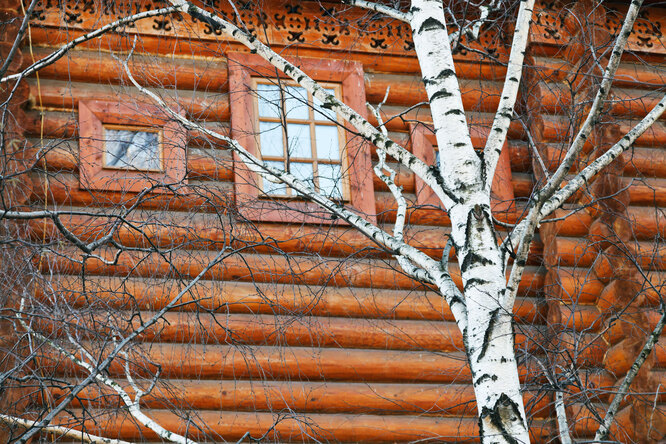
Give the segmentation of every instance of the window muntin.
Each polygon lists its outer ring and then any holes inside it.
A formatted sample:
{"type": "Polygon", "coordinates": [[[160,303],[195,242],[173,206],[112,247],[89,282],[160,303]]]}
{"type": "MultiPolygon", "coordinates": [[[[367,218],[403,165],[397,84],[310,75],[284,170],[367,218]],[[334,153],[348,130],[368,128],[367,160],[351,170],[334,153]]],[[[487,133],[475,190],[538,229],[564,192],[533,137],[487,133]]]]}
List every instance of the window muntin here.
{"type": "Polygon", "coordinates": [[[162,171],[163,167],[161,143],[161,135],[159,131],[143,127],[133,127],[104,125],[104,154],[103,167],[109,169],[126,169],[140,171],[162,171]]]}
{"type": "MultiPolygon", "coordinates": [[[[323,108],[321,102],[315,98],[302,87],[295,85],[280,86],[274,83],[256,80],[254,84],[256,114],[258,122],[258,144],[262,159],[270,165],[290,172],[322,193],[334,199],[349,200],[348,184],[344,172],[344,132],[336,122],[335,112],[323,108]]],[[[285,185],[273,183],[263,178],[261,188],[265,194],[276,197],[295,197],[295,192],[285,185]]],[[[341,99],[342,95],[341,86],[334,84],[322,84],[327,92],[341,99]]]]}

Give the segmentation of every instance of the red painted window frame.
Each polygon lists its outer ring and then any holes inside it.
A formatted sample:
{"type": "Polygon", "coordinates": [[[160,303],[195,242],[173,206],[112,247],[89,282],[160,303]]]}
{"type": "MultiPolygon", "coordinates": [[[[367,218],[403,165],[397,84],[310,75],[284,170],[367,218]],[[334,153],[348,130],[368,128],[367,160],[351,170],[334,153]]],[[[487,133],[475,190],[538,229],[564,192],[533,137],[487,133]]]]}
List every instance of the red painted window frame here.
{"type": "MultiPolygon", "coordinates": [[[[505,141],[497,166],[491,189],[491,206],[494,213],[504,212],[509,210],[515,197],[511,177],[511,171],[510,156],[507,142],[505,141]]],[[[410,123],[410,133],[412,153],[429,165],[433,165],[436,159],[434,147],[437,143],[435,138],[434,131],[431,125],[420,123],[410,123]]],[[[442,204],[432,190],[420,177],[416,176],[415,181],[415,188],[417,205],[424,206],[438,206],[442,204]]],[[[473,129],[473,140],[485,141],[487,135],[473,129]]]]}
{"type": "MultiPolygon", "coordinates": [[[[158,106],[141,103],[130,103],[94,100],[79,102],[79,188],[98,191],[140,192],[157,184],[186,184],[186,148],[187,140],[186,131],[175,121],[171,119],[158,106]],[[136,171],[124,169],[114,169],[104,168],[104,125],[123,126],[133,129],[144,127],[149,131],[159,130],[163,167],[163,171],[136,171]]],[[[152,192],[169,192],[167,187],[156,187],[152,192]]]]}
{"type": "MultiPolygon", "coordinates": [[[[237,207],[242,215],[250,220],[269,222],[296,223],[314,223],[321,224],[340,222],[316,204],[298,199],[265,199],[260,197],[260,179],[257,174],[244,167],[239,157],[234,154],[234,175],[237,207]]],[[[275,78],[279,77],[290,80],[258,55],[244,53],[228,53],[228,62],[231,122],[231,135],[247,150],[255,156],[260,157],[256,139],[256,122],[254,96],[251,92],[252,78],[275,78]]],[[[364,77],[362,63],[351,61],[305,58],[291,58],[290,62],[296,65],[316,81],[342,84],[342,101],[366,118],[364,77]]],[[[346,172],[350,195],[346,207],[368,219],[374,223],[376,219],[375,201],[369,145],[358,136],[346,141],[346,151],[348,168],[346,172]]],[[[345,127],[352,132],[356,131],[346,122],[345,127]]]]}

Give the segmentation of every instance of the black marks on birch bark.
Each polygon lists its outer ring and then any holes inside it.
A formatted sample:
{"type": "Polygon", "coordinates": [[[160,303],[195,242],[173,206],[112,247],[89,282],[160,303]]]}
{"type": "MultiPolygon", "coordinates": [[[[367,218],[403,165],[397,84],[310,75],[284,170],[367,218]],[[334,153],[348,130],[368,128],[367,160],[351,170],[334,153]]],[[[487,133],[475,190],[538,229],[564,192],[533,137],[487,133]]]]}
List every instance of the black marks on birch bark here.
{"type": "Polygon", "coordinates": [[[500,308],[497,308],[491,312],[490,318],[488,324],[484,333],[484,337],[480,352],[476,359],[478,363],[485,355],[487,351],[490,344],[490,339],[493,331],[497,323],[500,311],[500,308]]]}
{"type": "Polygon", "coordinates": [[[418,33],[426,32],[427,31],[444,30],[445,28],[444,24],[438,20],[433,17],[428,17],[421,25],[418,30],[418,33]]]}
{"type": "Polygon", "coordinates": [[[487,373],[485,373],[475,380],[474,385],[477,386],[487,380],[497,381],[498,378],[497,375],[491,375],[487,373]]]}
{"type": "Polygon", "coordinates": [[[507,430],[506,424],[520,421],[524,426],[524,422],[518,405],[506,394],[502,393],[492,408],[484,406],[479,416],[479,427],[481,431],[481,435],[484,436],[484,421],[488,418],[493,426],[499,430],[506,442],[513,444],[520,444],[507,430]]]}

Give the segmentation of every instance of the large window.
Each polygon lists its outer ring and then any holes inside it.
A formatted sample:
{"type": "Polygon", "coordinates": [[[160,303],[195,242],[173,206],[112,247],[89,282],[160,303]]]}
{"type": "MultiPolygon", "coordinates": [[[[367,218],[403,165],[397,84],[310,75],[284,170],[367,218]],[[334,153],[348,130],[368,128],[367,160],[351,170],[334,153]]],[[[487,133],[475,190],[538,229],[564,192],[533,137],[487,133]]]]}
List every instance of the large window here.
{"type": "MultiPolygon", "coordinates": [[[[228,55],[231,122],[231,135],[248,151],[270,165],[289,172],[311,185],[315,190],[345,205],[351,210],[371,219],[375,219],[375,203],[369,147],[348,124],[343,123],[336,113],[325,107],[302,87],[280,73],[258,55],[232,53],[228,55]]],[[[286,185],[272,181],[263,177],[235,156],[234,171],[237,208],[244,216],[252,220],[284,222],[326,223],[340,222],[286,185]]],[[[350,61],[300,58],[292,61],[330,93],[336,96],[362,116],[366,115],[363,69],[361,63],[350,61]]]]}
{"type": "MultiPolygon", "coordinates": [[[[343,160],[345,134],[341,126],[337,124],[337,118],[334,112],[321,107],[321,103],[303,88],[295,85],[281,85],[274,82],[256,81],[254,90],[256,94],[259,145],[262,159],[270,165],[290,172],[300,179],[307,182],[318,191],[336,200],[347,200],[349,194],[344,172],[346,166],[343,160]]],[[[294,192],[289,187],[263,180],[262,191],[269,195],[275,196],[294,197],[294,192]]],[[[340,85],[328,84],[324,87],[327,92],[339,98],[342,96],[340,85]]]]}

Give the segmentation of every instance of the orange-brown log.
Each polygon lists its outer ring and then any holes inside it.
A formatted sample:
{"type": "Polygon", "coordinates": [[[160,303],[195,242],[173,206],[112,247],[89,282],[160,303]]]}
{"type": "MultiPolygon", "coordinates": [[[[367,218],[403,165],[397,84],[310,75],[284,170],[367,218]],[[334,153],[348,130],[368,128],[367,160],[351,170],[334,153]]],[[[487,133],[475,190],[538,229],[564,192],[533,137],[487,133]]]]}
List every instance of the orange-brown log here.
{"type": "Polygon", "coordinates": [[[647,207],[638,207],[632,206],[627,209],[628,217],[631,222],[631,228],[633,236],[640,240],[650,240],[656,237],[662,238],[666,237],[666,215],[662,209],[649,206],[647,207]]]}
{"type": "MultiPolygon", "coordinates": [[[[339,286],[346,287],[413,289],[423,286],[404,275],[396,263],[369,259],[344,260],[329,258],[298,256],[245,254],[241,257],[235,254],[227,257],[207,272],[203,278],[216,280],[339,286]]],[[[119,256],[116,265],[108,265],[96,258],[89,258],[85,265],[86,274],[134,277],[158,277],[171,276],[177,273],[183,278],[193,278],[203,271],[204,267],[214,259],[216,252],[210,251],[193,251],[177,250],[169,253],[166,258],[155,254],[124,252],[119,256]]],[[[75,274],[81,273],[81,265],[72,260],[81,256],[75,249],[61,249],[58,255],[50,255],[48,261],[42,261],[42,268],[44,272],[75,274]]],[[[540,291],[543,284],[543,275],[538,267],[527,267],[518,290],[519,294],[523,295],[540,291]]],[[[452,264],[450,273],[457,286],[461,284],[460,271],[452,264]]],[[[115,257],[113,252],[105,250],[98,252],[99,257],[112,262],[115,257]]]]}
{"type": "MultiPolygon", "coordinates": [[[[215,412],[199,411],[194,418],[182,419],[170,412],[162,410],[146,410],[146,414],[165,428],[180,434],[188,433],[191,439],[225,442],[247,438],[247,432],[251,437],[266,439],[272,442],[318,442],[324,441],[345,442],[398,442],[431,441],[450,442],[455,441],[476,442],[478,434],[476,418],[429,417],[421,416],[393,416],[345,414],[310,414],[306,415],[274,413],[215,412]]],[[[122,414],[102,415],[98,412],[85,412],[85,417],[95,419],[84,424],[88,433],[127,440],[158,439],[157,435],[150,430],[136,425],[134,421],[122,414]]],[[[532,428],[538,440],[550,435],[552,428],[547,422],[536,421],[532,428]]],[[[64,425],[72,425],[71,416],[62,415],[53,422],[64,425]]],[[[82,418],[83,412],[73,410],[72,415],[82,418]]]]}
{"type": "Polygon", "coordinates": [[[592,218],[588,212],[584,211],[571,212],[571,211],[560,209],[554,212],[550,217],[555,222],[547,222],[548,219],[541,224],[554,224],[557,235],[571,237],[582,237],[588,234],[589,228],[592,222],[592,218]]]}
{"type": "MultiPolygon", "coordinates": [[[[165,58],[136,54],[128,60],[128,65],[135,79],[143,85],[161,87],[177,87],[184,90],[190,90],[194,89],[222,93],[228,91],[226,59],[222,58],[204,60],[191,58],[189,54],[187,58],[181,58],[172,56],[165,58]]],[[[41,79],[70,79],[74,81],[110,84],[130,84],[121,64],[107,53],[96,51],[69,51],[67,56],[40,70],[39,74],[41,79]]],[[[53,52],[53,48],[43,47],[36,47],[32,50],[36,60],[42,59],[53,52]]],[[[24,60],[24,68],[28,67],[33,61],[27,56],[24,60]]]]}
{"type": "MultiPolygon", "coordinates": [[[[383,74],[366,74],[365,79],[367,101],[371,103],[380,103],[384,98],[387,88],[391,87],[387,103],[393,105],[411,106],[421,102],[427,102],[428,98],[420,76],[393,75],[383,74]]],[[[502,88],[502,83],[483,80],[460,80],[460,86],[464,109],[468,111],[495,112],[498,106],[502,88]]]]}
{"type": "Polygon", "coordinates": [[[577,365],[585,367],[598,367],[603,361],[607,349],[607,345],[603,339],[596,333],[565,332],[561,334],[556,344],[558,348],[558,353],[566,352],[567,359],[573,359],[577,365]]]}
{"type": "MultiPolygon", "coordinates": [[[[144,408],[159,409],[177,408],[182,409],[244,411],[278,411],[287,409],[298,412],[380,414],[404,413],[417,413],[425,415],[463,415],[472,416],[476,414],[476,403],[471,385],[457,384],[426,384],[352,383],[288,381],[250,381],[206,380],[202,381],[170,380],[166,390],[158,386],[153,392],[142,397],[141,404],[144,408]]],[[[75,408],[85,407],[92,408],[120,406],[122,402],[116,394],[103,387],[86,387],[72,404],[75,408]]],[[[550,399],[537,393],[527,392],[523,395],[525,404],[531,406],[531,418],[546,418],[550,413],[550,399]]],[[[52,388],[50,392],[56,402],[68,392],[52,388]]],[[[133,397],[134,391],[126,381],[118,381],[133,397]]]]}
{"type": "MultiPolygon", "coordinates": [[[[118,228],[114,237],[121,244],[132,247],[178,247],[188,249],[218,249],[228,245],[234,248],[248,248],[252,251],[266,253],[314,253],[325,256],[389,257],[390,253],[381,249],[357,230],[347,227],[300,225],[282,225],[266,223],[249,224],[229,223],[202,215],[189,215],[181,213],[145,214],[146,222],[141,224],[140,233],[136,228],[125,225],[118,228]]],[[[419,227],[414,225],[405,230],[405,240],[413,246],[439,260],[447,242],[449,229],[437,227],[419,227]]],[[[82,216],[63,216],[60,221],[70,231],[85,242],[91,242],[108,234],[115,219],[106,217],[82,216]]],[[[52,220],[34,220],[27,223],[33,238],[37,240],[48,239],[63,239],[52,220]]],[[[533,251],[538,255],[538,247],[533,251]]]]}
{"type": "MultiPolygon", "coordinates": [[[[96,84],[73,83],[59,80],[45,80],[40,81],[39,85],[33,80],[29,80],[31,99],[33,104],[42,106],[47,109],[66,110],[78,109],[79,102],[93,100],[120,101],[132,103],[149,103],[150,99],[134,89],[122,89],[96,84]]],[[[183,109],[187,114],[188,118],[198,120],[221,121],[229,121],[230,116],[228,94],[206,93],[181,91],[174,97],[168,94],[163,94],[164,99],[168,105],[183,109]]]]}
{"type": "Polygon", "coordinates": [[[553,241],[557,252],[557,260],[559,264],[563,266],[580,267],[589,267],[598,255],[597,247],[594,243],[589,242],[587,239],[559,237],[553,241]]]}
{"type": "Polygon", "coordinates": [[[580,304],[593,304],[604,289],[604,283],[597,279],[591,270],[581,267],[572,268],[561,266],[554,269],[548,270],[556,286],[561,289],[560,296],[563,303],[575,305],[580,304]]]}
{"type": "MultiPolygon", "coordinates": [[[[600,426],[599,418],[604,418],[608,408],[607,406],[599,403],[589,403],[585,404],[576,403],[566,406],[570,429],[574,437],[581,439],[585,437],[593,437],[596,433],[600,426]]],[[[634,428],[630,416],[630,407],[620,408],[613,423],[610,428],[611,433],[609,439],[618,440],[614,442],[636,442],[632,436],[628,436],[627,433],[631,433],[634,428]]]]}
{"type": "Polygon", "coordinates": [[[636,176],[657,177],[666,178],[666,151],[660,146],[655,148],[634,147],[622,155],[621,161],[624,165],[624,173],[628,176],[636,176]]]}
{"type": "Polygon", "coordinates": [[[559,308],[561,315],[561,321],[566,328],[579,332],[586,331],[597,331],[601,328],[602,317],[598,308],[594,305],[571,305],[561,304],[559,308]]]}
{"type": "MultiPolygon", "coordinates": [[[[189,311],[205,311],[221,313],[247,313],[326,316],[336,316],[348,318],[379,318],[442,321],[453,321],[453,316],[445,301],[434,292],[401,290],[323,287],[233,282],[218,282],[202,280],[183,296],[178,310],[189,311]]],[[[43,287],[36,287],[36,295],[48,306],[52,300],[59,300],[77,307],[84,307],[92,304],[107,309],[117,309],[160,310],[178,294],[179,288],[175,281],[168,282],[153,280],[112,277],[86,277],[85,290],[79,276],[60,275],[54,276],[52,288],[56,289],[56,294],[46,293],[43,287]]],[[[517,322],[529,324],[542,323],[545,315],[545,305],[537,299],[519,297],[513,310],[517,322]]]]}
{"type": "MultiPolygon", "coordinates": [[[[549,142],[564,141],[569,136],[570,128],[570,120],[562,116],[543,115],[543,120],[544,126],[542,135],[544,140],[549,142]]],[[[666,124],[660,121],[655,123],[644,133],[638,138],[635,144],[636,146],[651,147],[659,147],[666,144],[666,124]]],[[[628,121],[623,120],[618,122],[620,127],[620,134],[624,135],[635,125],[628,121]]]]}
{"type": "Polygon", "coordinates": [[[641,179],[623,178],[623,186],[627,188],[632,205],[643,205],[652,206],[656,208],[661,208],[666,207],[666,179],[641,179]]]}
{"type": "MultiPolygon", "coordinates": [[[[152,343],[139,354],[133,354],[128,357],[131,361],[130,370],[138,375],[147,376],[147,371],[155,373],[160,368],[160,377],[183,379],[247,379],[328,381],[389,382],[435,382],[446,383],[468,381],[471,376],[463,352],[448,353],[359,349],[245,346],[152,343]]],[[[46,350],[36,361],[46,374],[53,372],[64,375],[71,374],[83,375],[87,372],[56,351],[46,350]]],[[[125,373],[124,360],[114,360],[107,371],[114,377],[123,377],[125,373]]],[[[527,374],[527,369],[522,367],[518,370],[523,377],[527,374]]]]}
{"type": "Polygon", "coordinates": [[[513,173],[511,177],[511,184],[512,182],[515,197],[529,197],[532,193],[534,185],[532,179],[532,175],[527,173],[513,173]]]}
{"type": "Polygon", "coordinates": [[[644,90],[621,88],[614,88],[612,91],[612,104],[610,113],[615,116],[642,118],[650,112],[659,102],[662,98],[650,89],[644,90]]]}
{"type": "MultiPolygon", "coordinates": [[[[204,187],[185,186],[179,187],[177,194],[167,193],[154,193],[143,199],[138,208],[177,211],[189,211],[195,209],[200,212],[208,212],[225,213],[233,203],[233,185],[227,182],[218,182],[214,184],[208,184],[204,187]]],[[[132,193],[86,190],[80,188],[78,177],[70,174],[61,173],[56,180],[48,180],[48,204],[84,207],[106,207],[123,205],[130,206],[136,203],[137,193],[132,193]]],[[[32,193],[31,199],[35,202],[44,203],[45,178],[43,174],[35,174],[31,177],[32,193]]]]}
{"type": "MultiPolygon", "coordinates": [[[[328,317],[298,316],[281,316],[230,314],[226,315],[206,313],[171,312],[164,315],[161,320],[141,335],[140,340],[154,342],[244,345],[348,348],[367,349],[410,350],[445,352],[455,352],[464,349],[462,334],[455,322],[434,322],[430,321],[351,319],[328,317]]],[[[121,331],[128,333],[140,327],[143,320],[152,318],[156,312],[142,312],[140,320],[133,311],[126,314],[114,314],[112,325],[106,315],[94,315],[88,318],[77,318],[76,323],[72,328],[80,332],[82,338],[113,333],[108,329],[117,327],[121,331]]],[[[531,326],[521,326],[515,338],[516,345],[525,350],[535,351],[535,342],[540,334],[539,330],[531,326]]],[[[33,328],[50,333],[48,337],[61,335],[62,320],[50,320],[46,314],[42,319],[36,319],[33,328]]]]}

